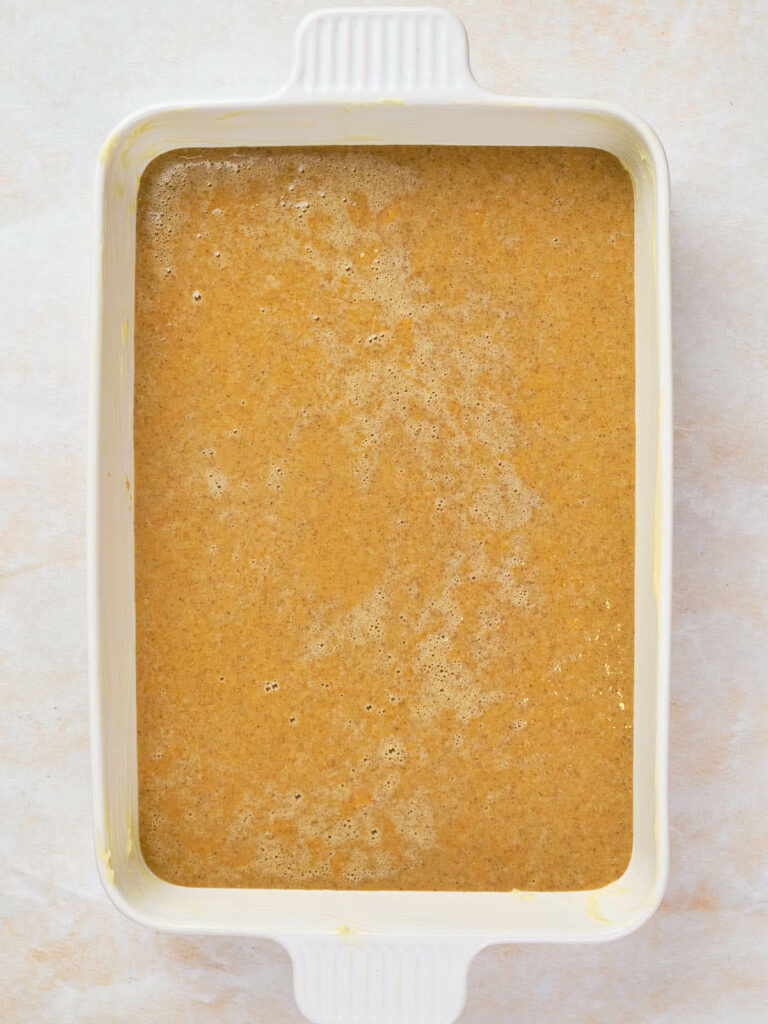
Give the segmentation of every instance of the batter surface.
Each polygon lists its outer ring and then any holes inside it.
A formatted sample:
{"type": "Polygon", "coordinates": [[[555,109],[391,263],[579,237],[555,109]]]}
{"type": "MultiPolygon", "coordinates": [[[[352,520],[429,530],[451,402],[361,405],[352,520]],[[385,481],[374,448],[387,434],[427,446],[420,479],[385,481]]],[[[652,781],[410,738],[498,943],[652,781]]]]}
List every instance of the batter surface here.
{"type": "Polygon", "coordinates": [[[169,881],[194,886],[482,890],[592,888],[616,879],[628,863],[632,840],[634,439],[633,202],[631,180],[614,157],[592,149],[353,147],[349,148],[174,151],[155,160],[143,175],[138,198],[135,333],[135,513],[140,845],[149,868],[169,881]]]}

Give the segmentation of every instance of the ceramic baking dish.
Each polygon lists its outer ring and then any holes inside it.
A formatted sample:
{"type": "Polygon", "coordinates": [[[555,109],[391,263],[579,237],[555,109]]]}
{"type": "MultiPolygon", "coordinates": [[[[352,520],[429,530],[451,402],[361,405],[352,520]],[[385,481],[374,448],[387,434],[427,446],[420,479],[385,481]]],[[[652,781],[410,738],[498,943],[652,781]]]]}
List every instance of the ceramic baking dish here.
{"type": "Polygon", "coordinates": [[[491,94],[479,89],[470,72],[465,31],[457,18],[435,8],[370,9],[314,12],[298,27],[294,70],[288,85],[275,96],[255,101],[187,104],[143,110],[118,126],[101,151],[97,178],[94,310],[95,343],[90,420],[89,531],[90,671],[96,845],[100,877],[112,901],[131,918],[160,930],[270,937],[286,946],[293,960],[296,998],[302,1011],[313,1021],[343,1024],[437,1024],[453,1020],[463,1008],[468,962],[478,950],[492,943],[544,941],[589,942],[621,937],[648,919],[660,901],[667,873],[667,721],[671,538],[671,418],[668,170],[661,145],[651,130],[635,117],[605,104],[568,100],[529,100],[491,94]],[[335,145],[356,143],[598,147],[617,155],[633,177],[635,210],[636,381],[636,518],[634,766],[634,841],[630,864],[619,881],[593,892],[394,892],[203,889],[178,887],[154,876],[144,865],[138,843],[132,492],[133,323],[136,194],[142,171],[157,154],[180,147],[335,145]]]}

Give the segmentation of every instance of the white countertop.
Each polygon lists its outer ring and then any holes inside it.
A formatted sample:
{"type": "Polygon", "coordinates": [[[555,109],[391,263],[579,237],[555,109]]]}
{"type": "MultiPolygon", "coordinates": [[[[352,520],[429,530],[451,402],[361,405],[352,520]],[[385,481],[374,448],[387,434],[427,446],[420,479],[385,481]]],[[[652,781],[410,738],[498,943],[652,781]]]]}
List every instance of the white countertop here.
{"type": "MultiPolygon", "coordinates": [[[[445,4],[466,20],[477,79],[489,89],[522,95],[590,97],[618,102],[650,121],[668,150],[672,180],[676,505],[671,724],[671,877],[663,907],[638,933],[608,945],[495,947],[474,961],[462,1024],[650,1022],[763,1022],[768,1002],[768,842],[766,826],[768,619],[768,147],[766,143],[768,6],[764,0],[580,0],[481,0],[445,4]]],[[[148,1022],[298,1024],[287,954],[270,942],[162,936],[128,922],[110,905],[97,880],[92,850],[85,627],[85,430],[89,358],[88,313],[92,185],[98,146],[117,121],[136,108],[156,102],[264,94],[283,82],[290,60],[293,27],[302,14],[322,4],[294,0],[139,0],[37,0],[3,7],[0,23],[1,264],[0,461],[0,686],[0,908],[0,1019],[39,1024],[148,1022]]]]}

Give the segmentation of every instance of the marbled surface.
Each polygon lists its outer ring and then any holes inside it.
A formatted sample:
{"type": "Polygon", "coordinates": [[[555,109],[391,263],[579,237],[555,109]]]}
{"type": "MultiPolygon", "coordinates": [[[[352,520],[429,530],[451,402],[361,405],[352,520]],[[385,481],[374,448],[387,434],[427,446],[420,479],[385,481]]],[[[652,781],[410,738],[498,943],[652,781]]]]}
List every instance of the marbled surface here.
{"type": "MultiPolygon", "coordinates": [[[[476,77],[488,88],[525,95],[587,96],[617,101],[649,119],[666,146],[672,173],[676,432],[676,503],[670,781],[672,861],[664,906],[644,928],[624,940],[599,947],[498,947],[483,952],[473,964],[464,1024],[651,1022],[755,1022],[765,1020],[768,1001],[768,844],[765,825],[768,637],[768,338],[766,141],[768,6],[764,0],[647,0],[608,2],[480,0],[447,4],[467,22],[476,77]]],[[[157,935],[127,921],[109,904],[98,883],[92,853],[86,669],[84,498],[92,183],[98,146],[117,120],[151,102],[264,94],[285,79],[294,24],[315,3],[278,0],[167,1],[0,1],[0,289],[0,662],[0,861],[0,1019],[48,1024],[134,1021],[298,1024],[287,956],[273,943],[157,935]]]]}

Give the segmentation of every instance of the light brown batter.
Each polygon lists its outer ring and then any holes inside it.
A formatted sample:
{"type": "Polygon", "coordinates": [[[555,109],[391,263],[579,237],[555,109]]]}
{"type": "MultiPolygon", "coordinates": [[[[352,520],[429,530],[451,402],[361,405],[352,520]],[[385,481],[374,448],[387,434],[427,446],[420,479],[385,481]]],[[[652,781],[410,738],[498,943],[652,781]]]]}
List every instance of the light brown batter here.
{"type": "Polygon", "coordinates": [[[137,221],[135,364],[135,504],[139,798],[141,847],[148,866],[164,879],[195,886],[479,890],[592,888],[616,879],[628,863],[632,839],[634,425],[633,202],[631,180],[614,157],[592,149],[350,147],[346,148],[173,151],[154,161],[141,179],[137,221]]]}

